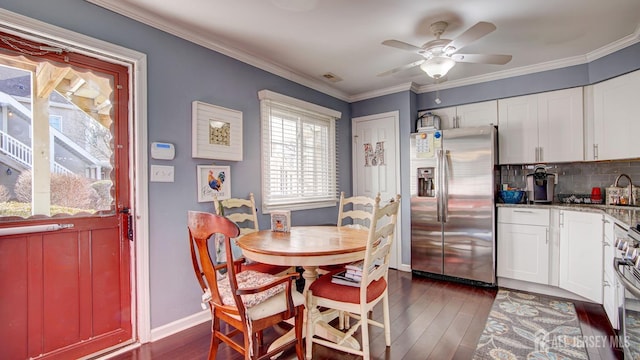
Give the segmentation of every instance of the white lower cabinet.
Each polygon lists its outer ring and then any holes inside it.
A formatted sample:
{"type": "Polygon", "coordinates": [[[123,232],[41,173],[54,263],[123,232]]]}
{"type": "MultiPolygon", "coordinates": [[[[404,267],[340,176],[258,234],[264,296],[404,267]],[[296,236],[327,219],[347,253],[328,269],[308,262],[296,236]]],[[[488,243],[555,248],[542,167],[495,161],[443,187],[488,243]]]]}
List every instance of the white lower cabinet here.
{"type": "Polygon", "coordinates": [[[560,210],[559,214],[560,240],[559,287],[584,297],[594,302],[603,304],[603,215],[585,212],[560,210]]]}
{"type": "Polygon", "coordinates": [[[497,267],[497,275],[501,277],[543,284],[547,284],[549,280],[549,211],[545,209],[526,209],[498,208],[498,218],[497,267]]]}
{"type": "MultiPolygon", "coordinates": [[[[605,253],[603,246],[603,214],[589,212],[521,207],[498,207],[497,239],[497,274],[499,278],[506,279],[511,283],[515,280],[528,282],[520,285],[525,291],[528,287],[527,283],[541,284],[547,293],[554,293],[562,289],[597,303],[604,304],[606,312],[613,314],[617,308],[617,302],[615,290],[615,276],[604,271],[604,266],[613,267],[609,264],[603,264],[603,257],[605,253]]],[[[613,261],[607,257],[608,263],[613,261]]]]}
{"type": "Polygon", "coordinates": [[[500,236],[500,240],[498,248],[498,267],[497,272],[498,276],[537,283],[543,284],[547,284],[549,280],[549,260],[548,227],[514,224],[505,224],[501,223],[497,225],[500,236]]]}

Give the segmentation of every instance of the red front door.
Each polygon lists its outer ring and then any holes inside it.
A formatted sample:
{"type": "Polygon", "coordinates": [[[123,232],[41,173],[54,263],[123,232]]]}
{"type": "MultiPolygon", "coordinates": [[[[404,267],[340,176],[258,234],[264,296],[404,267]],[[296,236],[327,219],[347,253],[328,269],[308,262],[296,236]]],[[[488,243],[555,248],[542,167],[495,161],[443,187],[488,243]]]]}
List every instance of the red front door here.
{"type": "Polygon", "coordinates": [[[0,182],[0,342],[0,359],[47,358],[67,359],[80,357],[132,341],[131,294],[131,257],[127,211],[130,207],[128,112],[129,96],[129,75],[126,67],[68,51],[57,52],[50,47],[6,34],[0,34],[3,38],[0,48],[0,182]],[[62,229],[50,228],[61,224],[62,229]]]}

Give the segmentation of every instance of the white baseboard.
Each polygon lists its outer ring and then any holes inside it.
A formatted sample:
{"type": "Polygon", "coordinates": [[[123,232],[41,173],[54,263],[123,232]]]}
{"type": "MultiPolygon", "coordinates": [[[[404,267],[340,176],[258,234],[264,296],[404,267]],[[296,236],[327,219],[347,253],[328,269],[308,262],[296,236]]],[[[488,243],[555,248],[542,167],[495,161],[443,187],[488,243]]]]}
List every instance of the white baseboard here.
{"type": "Polygon", "coordinates": [[[168,324],[157,327],[151,330],[151,337],[150,341],[153,342],[187,329],[200,324],[211,320],[211,313],[208,309],[192,315],[191,315],[168,324]]]}
{"type": "Polygon", "coordinates": [[[411,272],[411,268],[410,264],[402,264],[396,269],[399,271],[407,272],[411,272]]]}

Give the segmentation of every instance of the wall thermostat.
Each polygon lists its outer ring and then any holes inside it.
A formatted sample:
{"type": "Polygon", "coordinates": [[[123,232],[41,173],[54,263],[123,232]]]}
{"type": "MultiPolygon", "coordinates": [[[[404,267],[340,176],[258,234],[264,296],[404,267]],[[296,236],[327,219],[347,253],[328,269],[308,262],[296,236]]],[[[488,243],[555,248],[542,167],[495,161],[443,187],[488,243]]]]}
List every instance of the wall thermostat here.
{"type": "Polygon", "coordinates": [[[153,159],[166,160],[173,160],[175,156],[175,147],[172,143],[156,142],[152,142],[151,147],[151,156],[153,159]]]}

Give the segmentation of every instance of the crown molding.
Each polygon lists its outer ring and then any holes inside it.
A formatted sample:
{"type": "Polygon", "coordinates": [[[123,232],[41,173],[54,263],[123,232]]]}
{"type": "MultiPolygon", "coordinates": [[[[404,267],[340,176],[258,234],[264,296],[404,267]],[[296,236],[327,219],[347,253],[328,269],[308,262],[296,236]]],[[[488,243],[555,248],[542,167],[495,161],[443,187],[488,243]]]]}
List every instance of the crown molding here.
{"type": "Polygon", "coordinates": [[[120,6],[112,3],[108,0],[84,0],[90,3],[104,8],[199,45],[294,82],[347,102],[355,102],[409,90],[419,94],[428,92],[498,80],[566,67],[588,63],[634,44],[640,41],[640,24],[633,33],[619,40],[583,55],[500,71],[458,80],[447,81],[437,84],[417,85],[412,82],[357,94],[350,95],[314,78],[278,64],[267,61],[247,52],[219,42],[214,42],[204,37],[187,31],[168,22],[143,16],[131,6],[120,6]]]}
{"type": "Polygon", "coordinates": [[[557,60],[511,69],[471,77],[452,81],[448,81],[438,84],[432,84],[424,85],[419,87],[418,93],[423,93],[433,91],[465,86],[491,81],[499,80],[519,76],[562,68],[577,65],[583,64],[587,62],[586,56],[582,55],[573,57],[557,60]]]}
{"type": "Polygon", "coordinates": [[[417,93],[422,93],[476,84],[484,82],[499,80],[517,76],[525,75],[588,63],[640,42],[640,24],[633,33],[621,39],[586,54],[568,58],[551,61],[487,74],[453,81],[449,81],[439,84],[432,84],[420,86],[417,93]]]}
{"type": "Polygon", "coordinates": [[[339,99],[345,101],[349,102],[349,95],[330,86],[318,80],[281,65],[270,62],[250,53],[238,49],[218,41],[214,42],[207,38],[188,31],[172,23],[162,20],[150,18],[142,15],[131,6],[121,6],[114,4],[107,0],[85,0],[85,1],[114,12],[170,34],[217,52],[281,77],[339,99]]]}
{"type": "Polygon", "coordinates": [[[407,83],[394,86],[372,91],[367,92],[355,95],[349,97],[348,102],[355,102],[369,99],[377,97],[396,93],[410,90],[415,92],[419,88],[412,82],[407,83]]]}
{"type": "Polygon", "coordinates": [[[590,62],[630,46],[640,41],[640,26],[639,24],[635,31],[631,34],[621,39],[606,45],[587,54],[586,55],[587,61],[590,62]]]}

